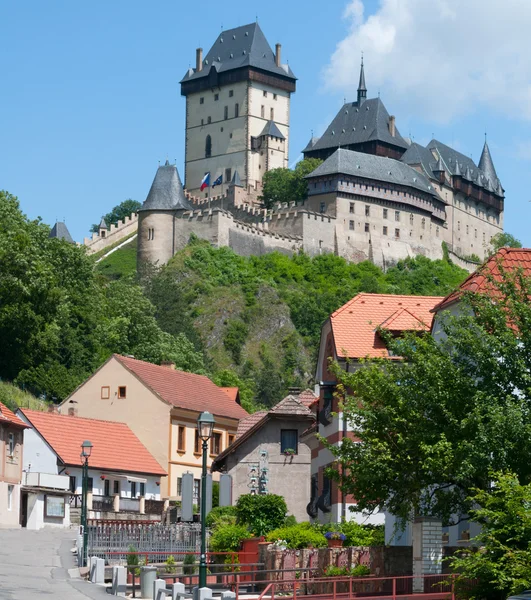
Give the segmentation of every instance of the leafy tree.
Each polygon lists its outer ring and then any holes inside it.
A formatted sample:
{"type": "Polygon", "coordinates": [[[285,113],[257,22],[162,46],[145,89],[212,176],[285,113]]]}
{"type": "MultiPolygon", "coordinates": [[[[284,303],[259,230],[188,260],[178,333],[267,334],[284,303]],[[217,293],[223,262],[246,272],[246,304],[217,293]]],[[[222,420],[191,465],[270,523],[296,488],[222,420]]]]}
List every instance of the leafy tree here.
{"type": "Polygon", "coordinates": [[[529,588],[531,583],[531,550],[530,546],[531,532],[531,485],[520,485],[517,475],[500,473],[495,476],[491,489],[477,489],[472,492],[471,501],[476,508],[471,511],[471,518],[481,525],[481,532],[472,542],[480,549],[465,549],[451,560],[453,570],[460,574],[457,583],[460,597],[483,598],[487,600],[501,600],[512,594],[517,594],[529,588]],[[470,581],[476,582],[471,586],[470,581]]]}
{"type": "Polygon", "coordinates": [[[287,511],[287,506],[283,497],[275,494],[258,495],[248,494],[244,494],[239,497],[236,504],[237,518],[239,524],[246,525],[252,534],[258,536],[266,535],[267,533],[284,525],[287,511]]]}
{"type": "Polygon", "coordinates": [[[225,369],[215,373],[212,379],[215,384],[221,387],[239,387],[240,402],[242,407],[249,412],[252,413],[260,408],[254,404],[255,388],[254,378],[245,379],[240,377],[233,371],[229,369],[225,369]]]}
{"type": "Polygon", "coordinates": [[[322,159],[308,158],[298,162],[294,170],[286,168],[277,168],[266,172],[263,177],[263,187],[261,199],[268,208],[278,202],[289,202],[294,201],[298,203],[303,201],[307,196],[308,186],[305,177],[317,168],[322,163],[322,159]]]}
{"type": "Polygon", "coordinates": [[[387,509],[405,522],[412,514],[437,516],[446,524],[452,523],[452,515],[466,515],[473,508],[470,498],[471,490],[490,490],[491,471],[512,471],[525,485],[531,481],[531,414],[529,410],[531,402],[531,282],[518,272],[504,273],[500,284],[493,283],[493,293],[471,294],[463,298],[462,315],[441,320],[439,342],[430,335],[408,335],[401,339],[388,338],[389,349],[396,355],[403,357],[403,361],[373,360],[351,374],[336,369],[341,386],[345,416],[362,444],[345,438],[341,446],[329,446],[338,463],[329,473],[339,481],[341,489],[357,498],[359,510],[387,509]]]}
{"type": "Polygon", "coordinates": [[[504,233],[499,233],[493,236],[490,243],[490,253],[493,254],[503,247],[518,248],[522,248],[522,245],[520,241],[512,235],[506,232],[502,232],[504,233]]]}
{"type": "MultiPolygon", "coordinates": [[[[133,213],[136,213],[142,205],[140,202],[131,199],[127,199],[114,207],[110,212],[103,216],[103,218],[109,228],[111,224],[117,224],[119,220],[122,220],[133,213]]],[[[90,232],[99,232],[99,223],[91,225],[90,232]]]]}

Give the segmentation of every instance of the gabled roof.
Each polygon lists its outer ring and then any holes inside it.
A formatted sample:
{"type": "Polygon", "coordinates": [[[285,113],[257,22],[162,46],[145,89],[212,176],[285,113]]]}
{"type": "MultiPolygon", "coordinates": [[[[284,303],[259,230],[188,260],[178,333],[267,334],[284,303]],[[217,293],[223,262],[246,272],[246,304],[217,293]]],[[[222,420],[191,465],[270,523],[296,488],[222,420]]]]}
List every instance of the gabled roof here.
{"type": "Polygon", "coordinates": [[[320,138],[316,136],[312,136],[305,148],[301,151],[304,153],[313,149],[315,145],[319,139],[320,138]]]}
{"type": "Polygon", "coordinates": [[[165,165],[159,166],[147,197],[139,211],[156,210],[191,210],[192,206],[185,196],[181,180],[178,172],[176,166],[166,161],[165,165]]]}
{"type": "Polygon", "coordinates": [[[202,70],[198,72],[194,69],[189,69],[181,81],[181,83],[209,76],[210,67],[214,66],[219,73],[245,67],[253,67],[260,70],[294,80],[296,79],[289,65],[276,66],[275,55],[257,22],[223,31],[219,35],[204,59],[202,70]]]}
{"type": "Polygon", "coordinates": [[[433,316],[430,311],[441,301],[442,297],[378,294],[360,293],[332,314],[330,320],[335,347],[336,355],[343,358],[390,357],[389,353],[377,329],[382,326],[393,331],[429,331],[431,327],[433,316]]]}
{"type": "Polygon", "coordinates": [[[260,135],[261,136],[270,136],[283,139],[284,141],[285,137],[279,129],[275,122],[270,119],[266,124],[260,135]]]}
{"type": "Polygon", "coordinates": [[[214,459],[212,465],[212,471],[219,470],[224,459],[262,427],[265,423],[271,419],[286,417],[291,418],[297,418],[310,421],[314,420],[315,416],[309,408],[294,395],[288,395],[268,411],[260,411],[251,415],[242,421],[240,423],[235,441],[214,459]]]}
{"type": "Polygon", "coordinates": [[[336,151],[306,177],[309,179],[325,175],[340,174],[350,175],[377,181],[382,181],[415,188],[431,195],[436,195],[432,185],[426,176],[406,164],[394,159],[340,148],[336,151]]]}
{"type": "Polygon", "coordinates": [[[84,440],[89,440],[93,445],[89,463],[90,468],[133,473],[160,475],[167,475],[164,470],[125,423],[120,423],[25,409],[19,409],[31,425],[54,451],[64,465],[81,466],[81,445],[84,440]]]}
{"type": "Polygon", "coordinates": [[[0,425],[4,424],[13,426],[21,428],[27,428],[28,426],[16,415],[4,404],[0,402],[0,425]]]}
{"type": "Polygon", "coordinates": [[[70,243],[74,243],[74,241],[70,234],[68,229],[65,223],[57,221],[52,228],[49,235],[50,238],[56,238],[64,240],[70,243]]]}
{"type": "Polygon", "coordinates": [[[172,369],[168,367],[160,366],[136,359],[114,354],[113,357],[117,360],[127,369],[134,374],[148,387],[167,403],[177,407],[198,412],[208,411],[217,416],[240,420],[248,416],[247,411],[234,401],[230,399],[223,389],[217,386],[205,376],[172,369]]]}
{"type": "Polygon", "coordinates": [[[445,309],[452,304],[458,301],[464,292],[487,293],[494,290],[493,283],[488,279],[493,278],[497,283],[501,281],[500,265],[504,271],[510,272],[520,268],[522,269],[526,277],[531,277],[531,249],[520,249],[503,247],[491,257],[462,283],[458,289],[444,298],[437,305],[433,307],[432,312],[438,312],[445,309]]]}
{"type": "Polygon", "coordinates": [[[429,149],[415,142],[413,142],[400,159],[403,162],[409,165],[419,165],[427,177],[434,179],[436,179],[433,171],[436,165],[433,155],[429,149]]]}
{"type": "Polygon", "coordinates": [[[404,149],[408,149],[408,145],[395,127],[395,136],[391,135],[389,128],[389,114],[380,98],[366,99],[360,106],[357,102],[344,103],[322,136],[312,145],[311,150],[319,150],[351,145],[372,141],[381,141],[404,149]]]}
{"type": "Polygon", "coordinates": [[[309,407],[319,401],[319,397],[315,395],[313,391],[309,389],[307,389],[298,394],[298,400],[303,404],[308,407],[309,407]]]}

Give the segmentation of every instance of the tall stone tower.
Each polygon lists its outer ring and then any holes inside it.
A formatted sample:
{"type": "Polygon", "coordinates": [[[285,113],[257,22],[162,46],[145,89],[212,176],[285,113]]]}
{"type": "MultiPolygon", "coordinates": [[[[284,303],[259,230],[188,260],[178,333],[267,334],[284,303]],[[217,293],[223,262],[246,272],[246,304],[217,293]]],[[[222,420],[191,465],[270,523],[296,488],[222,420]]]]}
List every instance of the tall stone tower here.
{"type": "Polygon", "coordinates": [[[147,197],[139,211],[137,254],[137,267],[140,272],[147,263],[163,265],[174,255],[174,220],[178,211],[190,210],[192,206],[185,197],[182,184],[176,166],[166,161],[165,165],[159,166],[147,197]]]}
{"type": "Polygon", "coordinates": [[[249,191],[260,190],[264,172],[273,168],[288,166],[290,95],[296,88],[296,79],[289,66],[281,63],[281,45],[277,43],[274,53],[257,22],[222,32],[204,59],[201,47],[196,50],[196,68],[188,70],[181,82],[181,93],[186,99],[185,186],[194,195],[207,195],[199,191],[201,180],[206,172],[210,172],[211,183],[222,175],[224,187],[218,190],[223,193],[237,170],[243,188],[249,191]]]}

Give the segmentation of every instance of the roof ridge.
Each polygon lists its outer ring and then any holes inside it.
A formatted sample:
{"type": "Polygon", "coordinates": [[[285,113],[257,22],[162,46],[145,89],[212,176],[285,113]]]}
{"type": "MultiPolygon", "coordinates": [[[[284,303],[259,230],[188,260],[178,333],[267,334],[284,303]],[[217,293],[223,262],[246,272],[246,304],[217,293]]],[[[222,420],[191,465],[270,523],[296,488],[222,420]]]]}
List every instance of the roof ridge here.
{"type": "Polygon", "coordinates": [[[122,425],[131,429],[127,423],[120,421],[113,421],[106,419],[97,419],[90,417],[83,417],[76,415],[71,415],[58,412],[41,411],[27,408],[19,407],[18,409],[26,415],[26,413],[42,415],[53,417],[62,417],[66,419],[75,419],[85,421],[89,421],[107,423],[111,423],[117,425],[122,425]]]}

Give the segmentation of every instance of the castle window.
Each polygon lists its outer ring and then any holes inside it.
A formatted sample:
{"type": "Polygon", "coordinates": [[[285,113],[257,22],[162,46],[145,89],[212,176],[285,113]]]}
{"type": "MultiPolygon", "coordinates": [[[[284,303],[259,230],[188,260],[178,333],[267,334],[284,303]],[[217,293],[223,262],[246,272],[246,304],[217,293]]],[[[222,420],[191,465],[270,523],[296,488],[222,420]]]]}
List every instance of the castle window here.
{"type": "Polygon", "coordinates": [[[469,234],[469,225],[466,225],[466,233],[469,234]]]}
{"type": "Polygon", "coordinates": [[[477,229],[475,229],[475,238],[477,238],[477,229]]]}
{"type": "Polygon", "coordinates": [[[355,210],[355,204],[352,202],[351,201],[349,208],[349,212],[352,214],[354,214],[355,210]]]}
{"type": "Polygon", "coordinates": [[[365,216],[370,216],[370,206],[366,205],[365,208],[365,216]]]}
{"type": "Polygon", "coordinates": [[[209,115],[207,118],[207,123],[210,124],[211,122],[211,118],[209,115]]]}
{"type": "Polygon", "coordinates": [[[263,96],[266,97],[267,97],[267,91],[264,90],[263,92],[263,96]]]}
{"type": "Polygon", "coordinates": [[[217,92],[214,96],[214,100],[217,101],[219,100],[219,95],[217,92]]]}
{"type": "Polygon", "coordinates": [[[205,125],[204,124],[204,119],[201,119],[201,126],[205,125]]]}
{"type": "Polygon", "coordinates": [[[457,222],[457,228],[459,232],[460,230],[460,221],[457,222]]]}
{"type": "Polygon", "coordinates": [[[413,225],[414,223],[414,215],[412,214],[410,214],[410,225],[413,225]]]}
{"type": "Polygon", "coordinates": [[[263,105],[261,105],[261,117],[264,118],[265,114],[265,106],[263,105]]]}
{"type": "Polygon", "coordinates": [[[229,90],[229,97],[233,97],[234,93],[233,90],[229,90]]]}
{"type": "Polygon", "coordinates": [[[483,233],[483,242],[485,242],[485,233],[483,233]]]}
{"type": "Polygon", "coordinates": [[[349,222],[349,228],[350,230],[354,230],[355,226],[354,222],[355,221],[351,220],[349,222]]]}
{"type": "Polygon", "coordinates": [[[234,116],[236,119],[239,115],[239,104],[237,103],[235,105],[234,116]]]}
{"type": "Polygon", "coordinates": [[[324,202],[320,202],[320,213],[324,213],[326,209],[326,203],[324,202]]]}
{"type": "Polygon", "coordinates": [[[396,228],[398,229],[395,229],[395,238],[399,239],[400,237],[400,229],[396,228]]]}
{"type": "Polygon", "coordinates": [[[383,218],[386,219],[388,218],[388,209],[384,208],[383,211],[383,218]]]}
{"type": "Polygon", "coordinates": [[[225,182],[230,182],[232,177],[231,168],[226,168],[225,171],[225,182]]]}
{"type": "Polygon", "coordinates": [[[369,227],[369,223],[365,223],[364,227],[364,231],[367,232],[369,232],[370,228],[369,227]]]}
{"type": "Polygon", "coordinates": [[[274,109],[272,106],[270,109],[270,120],[274,120],[274,109]]]}
{"type": "Polygon", "coordinates": [[[232,131],[229,136],[230,138],[231,140],[233,136],[232,131]]]}
{"type": "Polygon", "coordinates": [[[205,142],[205,158],[207,158],[211,157],[212,147],[212,143],[211,136],[207,135],[205,142]]]}
{"type": "Polygon", "coordinates": [[[101,237],[104,238],[105,238],[106,234],[106,231],[104,230],[103,229],[100,233],[101,237]]]}
{"type": "Polygon", "coordinates": [[[437,225],[436,230],[436,237],[439,237],[439,228],[437,225]]]}
{"type": "Polygon", "coordinates": [[[400,211],[395,211],[395,221],[399,222],[400,220],[400,211]]]}
{"type": "Polygon", "coordinates": [[[224,109],[224,119],[227,120],[228,118],[228,106],[225,106],[224,109]]]}
{"type": "Polygon", "coordinates": [[[273,99],[276,100],[277,100],[277,94],[275,94],[277,93],[273,94],[273,99]]]}
{"type": "Polygon", "coordinates": [[[388,235],[388,228],[387,226],[383,226],[383,235],[386,236],[388,235]]]}
{"type": "Polygon", "coordinates": [[[204,97],[200,97],[200,104],[204,104],[204,97]]]}

